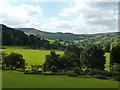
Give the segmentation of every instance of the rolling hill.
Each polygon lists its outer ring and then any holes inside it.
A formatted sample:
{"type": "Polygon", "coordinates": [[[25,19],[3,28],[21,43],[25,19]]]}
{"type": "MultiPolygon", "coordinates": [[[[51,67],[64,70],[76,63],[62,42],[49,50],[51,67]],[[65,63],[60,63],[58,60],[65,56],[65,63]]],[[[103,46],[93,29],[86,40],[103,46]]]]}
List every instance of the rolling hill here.
{"type": "Polygon", "coordinates": [[[104,42],[108,41],[112,42],[118,38],[120,33],[120,32],[116,32],[106,33],[92,34],[80,34],[66,33],[59,32],[55,33],[40,31],[42,30],[37,30],[33,28],[15,28],[18,29],[25,32],[25,33],[29,34],[33,34],[40,35],[41,38],[50,39],[56,40],[57,39],[63,39],[61,40],[71,42],[75,41],[73,42],[84,43],[91,43],[96,42],[96,43],[100,42],[104,42]]]}
{"type": "MultiPolygon", "coordinates": [[[[95,34],[80,34],[66,33],[59,32],[55,33],[47,32],[40,30],[39,30],[32,28],[15,28],[13,29],[18,31],[16,32],[20,31],[19,32],[21,31],[27,34],[33,34],[38,35],[42,38],[50,40],[58,40],[58,39],[63,41],[66,42],[66,41],[69,42],[73,42],[81,44],[95,43],[99,43],[102,44],[106,42],[107,41],[112,42],[119,38],[120,38],[120,32],[103,33],[95,34]]],[[[4,26],[3,24],[2,26],[4,26]]],[[[4,29],[3,31],[5,31],[4,29]]]]}

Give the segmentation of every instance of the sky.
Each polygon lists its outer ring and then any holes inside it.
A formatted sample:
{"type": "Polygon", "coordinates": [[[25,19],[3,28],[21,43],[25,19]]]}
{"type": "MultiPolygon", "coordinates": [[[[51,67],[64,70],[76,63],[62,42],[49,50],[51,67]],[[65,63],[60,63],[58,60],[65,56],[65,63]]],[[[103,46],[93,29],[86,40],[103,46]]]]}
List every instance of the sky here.
{"type": "Polygon", "coordinates": [[[23,0],[19,1],[14,0],[10,2],[9,0],[0,0],[0,23],[3,24],[4,24],[10,27],[17,28],[33,28],[44,31],[51,32],[68,32],[78,34],[87,34],[100,33],[113,32],[117,32],[118,30],[118,4],[117,0],[114,0],[114,2],[109,0],[106,0],[106,2],[102,0],[94,0],[90,1],[86,0],[58,0],[60,1],[54,0],[31,0],[27,0],[26,2],[23,0]]]}

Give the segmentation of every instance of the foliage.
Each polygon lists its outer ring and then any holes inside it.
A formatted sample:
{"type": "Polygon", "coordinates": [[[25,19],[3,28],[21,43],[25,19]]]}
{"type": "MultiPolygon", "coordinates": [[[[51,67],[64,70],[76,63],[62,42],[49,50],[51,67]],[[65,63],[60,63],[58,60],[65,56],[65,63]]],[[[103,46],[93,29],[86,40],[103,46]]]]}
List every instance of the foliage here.
{"type": "Polygon", "coordinates": [[[96,75],[95,78],[100,79],[107,79],[106,76],[102,75],[96,75]]]}
{"type": "Polygon", "coordinates": [[[11,70],[15,69],[14,70],[21,68],[19,69],[24,69],[25,67],[25,60],[24,60],[22,55],[20,54],[16,54],[18,53],[11,52],[10,54],[3,59],[3,63],[4,67],[2,68],[7,69],[11,69],[9,70],[13,69],[11,70]]]}
{"type": "Polygon", "coordinates": [[[112,43],[111,47],[110,56],[110,64],[113,65],[115,63],[120,64],[120,39],[116,40],[116,41],[112,43]]]}
{"type": "Polygon", "coordinates": [[[57,67],[56,66],[52,66],[51,69],[51,70],[53,73],[57,73],[58,71],[57,67]]]}
{"type": "Polygon", "coordinates": [[[69,64],[71,68],[77,67],[81,68],[81,66],[80,55],[83,49],[84,48],[82,48],[75,44],[70,44],[66,47],[66,51],[65,49],[63,57],[67,57],[65,58],[68,59],[70,64],[69,64]]]}
{"type": "Polygon", "coordinates": [[[120,81],[120,76],[116,76],[115,78],[114,76],[115,81],[120,81]]]}
{"type": "Polygon", "coordinates": [[[110,52],[110,48],[111,42],[110,41],[106,41],[103,45],[105,53],[106,52],[110,52]]]}
{"type": "Polygon", "coordinates": [[[46,55],[46,57],[44,65],[43,64],[44,69],[51,70],[52,65],[53,66],[58,67],[59,56],[61,55],[55,53],[55,51],[51,51],[50,54],[51,55],[46,55]]]}
{"type": "Polygon", "coordinates": [[[88,74],[93,76],[96,75],[103,75],[103,71],[102,70],[94,69],[92,71],[91,69],[88,73],[88,74]]]}
{"type": "Polygon", "coordinates": [[[75,74],[80,75],[81,75],[82,70],[78,67],[75,67],[73,71],[75,74]]]}
{"type": "Polygon", "coordinates": [[[115,64],[111,65],[110,66],[110,70],[113,71],[120,72],[120,64],[113,63],[115,64]]]}
{"type": "Polygon", "coordinates": [[[87,45],[84,49],[81,54],[81,59],[80,57],[83,67],[94,69],[97,69],[104,70],[105,66],[104,66],[106,61],[105,58],[104,53],[105,53],[100,45],[94,44],[91,44],[87,45]]]}
{"type": "Polygon", "coordinates": [[[67,76],[76,77],[78,76],[73,72],[67,72],[67,76]]]}

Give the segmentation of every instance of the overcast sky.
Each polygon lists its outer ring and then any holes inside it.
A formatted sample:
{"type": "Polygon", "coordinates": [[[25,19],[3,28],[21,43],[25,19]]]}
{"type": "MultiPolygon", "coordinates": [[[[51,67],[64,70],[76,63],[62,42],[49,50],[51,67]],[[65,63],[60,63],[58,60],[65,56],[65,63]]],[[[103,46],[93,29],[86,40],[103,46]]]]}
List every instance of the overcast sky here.
{"type": "Polygon", "coordinates": [[[25,27],[34,28],[45,31],[52,32],[69,32],[79,34],[99,33],[112,32],[117,32],[118,30],[118,3],[116,2],[94,2],[87,2],[87,0],[85,0],[86,2],[81,1],[83,0],[70,0],[68,1],[62,0],[58,2],[54,0],[50,2],[44,1],[39,1],[33,2],[35,1],[23,2],[22,1],[18,2],[14,1],[10,2],[4,0],[0,0],[0,23],[7,25],[11,27],[17,28],[21,28],[25,27]]]}

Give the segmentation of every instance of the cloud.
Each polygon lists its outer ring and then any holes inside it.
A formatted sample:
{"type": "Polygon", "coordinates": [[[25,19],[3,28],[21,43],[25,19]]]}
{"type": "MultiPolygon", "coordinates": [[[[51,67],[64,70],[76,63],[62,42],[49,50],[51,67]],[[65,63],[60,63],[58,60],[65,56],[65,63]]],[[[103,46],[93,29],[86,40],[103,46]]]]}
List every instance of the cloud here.
{"type": "Polygon", "coordinates": [[[13,6],[5,2],[1,1],[0,4],[1,2],[0,11],[0,23],[4,23],[10,26],[24,26],[22,27],[34,24],[35,24],[41,19],[38,17],[42,14],[42,11],[41,7],[36,5],[36,6],[31,5],[27,4],[22,4],[18,6],[13,6]],[[39,20],[37,19],[39,18],[39,20]]]}
{"type": "Polygon", "coordinates": [[[72,17],[76,15],[77,15],[74,19],[69,22],[73,22],[73,31],[76,33],[95,33],[108,32],[112,32],[117,31],[118,21],[118,7],[116,2],[84,2],[76,0],[74,3],[74,5],[68,8],[63,9],[62,12],[59,13],[60,16],[67,17],[72,17]],[[82,14],[82,18],[81,16],[82,14]]]}
{"type": "MultiPolygon", "coordinates": [[[[32,27],[41,30],[52,32],[68,32],[80,34],[81,33],[97,33],[108,32],[112,32],[117,31],[118,22],[118,16],[117,3],[109,2],[88,2],[85,0],[86,2],[82,2],[79,0],[73,0],[73,2],[68,2],[69,5],[70,3],[69,7],[65,8],[59,13],[58,12],[58,16],[54,17],[46,18],[44,16],[44,12],[40,6],[41,5],[24,4],[16,5],[12,5],[6,2],[0,1],[1,4],[0,9],[0,22],[12,27],[32,27]]],[[[103,0],[98,0],[101,1],[103,0]]],[[[57,10],[57,7],[56,8],[57,10]]]]}

